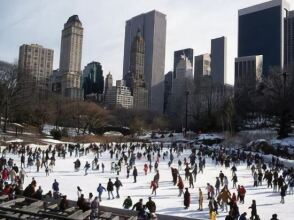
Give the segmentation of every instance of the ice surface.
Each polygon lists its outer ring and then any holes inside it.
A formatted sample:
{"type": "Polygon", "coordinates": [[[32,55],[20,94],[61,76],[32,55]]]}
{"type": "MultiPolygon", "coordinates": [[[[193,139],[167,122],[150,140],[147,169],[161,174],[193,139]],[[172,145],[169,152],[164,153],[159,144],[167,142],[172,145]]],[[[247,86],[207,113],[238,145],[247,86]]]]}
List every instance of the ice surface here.
{"type": "MultiPolygon", "coordinates": [[[[68,154],[65,159],[57,158],[55,167],[49,177],[46,177],[44,167],[38,174],[35,167],[27,168],[28,176],[25,180],[25,187],[31,180],[33,176],[37,182],[37,186],[41,185],[45,193],[51,190],[52,184],[55,178],[60,184],[60,190],[62,194],[66,194],[70,200],[77,200],[77,194],[76,187],[80,186],[86,198],[90,192],[97,196],[97,187],[100,182],[106,187],[107,182],[110,177],[113,180],[118,176],[110,171],[110,165],[112,161],[117,161],[114,159],[110,160],[110,155],[107,150],[99,160],[100,167],[100,171],[95,171],[89,170],[89,174],[85,177],[83,169],[77,172],[74,171],[74,163],[75,157],[70,158],[68,154]],[[101,165],[102,161],[105,165],[105,173],[101,173],[101,165]]],[[[216,166],[208,157],[206,160],[206,167],[203,174],[198,174],[194,189],[189,189],[191,196],[191,205],[189,209],[185,210],[183,204],[183,197],[178,197],[178,188],[173,186],[170,168],[167,166],[168,160],[160,160],[159,166],[160,174],[159,187],[157,191],[157,196],[152,196],[157,206],[157,212],[163,214],[203,219],[208,219],[208,200],[204,200],[204,211],[197,211],[198,207],[198,189],[200,186],[207,197],[205,187],[207,183],[215,184],[215,179],[221,169],[230,181],[232,177],[230,169],[225,169],[224,167],[216,166]]],[[[267,188],[264,181],[263,187],[253,188],[253,179],[251,175],[251,170],[247,169],[245,164],[237,166],[238,184],[244,185],[247,191],[245,199],[245,204],[238,204],[241,215],[245,211],[250,215],[250,209],[248,209],[253,198],[257,201],[257,211],[262,220],[266,220],[270,219],[273,213],[277,213],[280,220],[288,220],[293,219],[294,213],[293,205],[294,203],[294,195],[287,195],[285,198],[285,204],[280,204],[280,197],[279,193],[273,193],[272,190],[267,188]]],[[[144,157],[140,160],[136,160],[136,164],[139,174],[137,179],[137,183],[133,183],[133,177],[126,179],[126,168],[122,165],[122,171],[118,177],[122,182],[123,186],[120,191],[121,199],[107,200],[107,191],[102,194],[102,205],[121,208],[125,198],[130,195],[135,204],[141,197],[146,202],[151,193],[150,183],[156,172],[149,173],[145,176],[143,172],[143,165],[148,162],[144,157]]],[[[82,164],[81,169],[87,161],[91,163],[95,155],[91,153],[87,155],[80,157],[82,164]]],[[[182,159],[189,156],[191,150],[187,150],[179,157],[182,159]]],[[[220,212],[217,219],[224,220],[226,213],[220,212]]],[[[11,155],[6,156],[11,157],[18,161],[20,160],[19,156],[11,155]]],[[[229,185],[231,193],[236,192],[232,187],[232,181],[229,185]]],[[[176,157],[172,166],[177,167],[177,159],[176,157]]],[[[188,181],[185,181],[185,187],[188,187],[188,181]]],[[[184,176],[184,171],[182,170],[180,175],[184,176]]]]}

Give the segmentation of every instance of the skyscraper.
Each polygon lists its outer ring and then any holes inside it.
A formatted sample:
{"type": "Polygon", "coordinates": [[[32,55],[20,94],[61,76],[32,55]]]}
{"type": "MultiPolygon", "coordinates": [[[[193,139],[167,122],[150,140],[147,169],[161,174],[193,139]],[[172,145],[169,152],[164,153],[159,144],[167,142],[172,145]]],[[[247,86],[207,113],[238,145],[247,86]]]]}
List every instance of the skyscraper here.
{"type": "Polygon", "coordinates": [[[211,75],[213,82],[220,83],[218,84],[224,85],[226,80],[227,62],[227,41],[226,37],[219,37],[221,38],[212,39],[211,42],[211,75]]]}
{"type": "Polygon", "coordinates": [[[144,78],[144,69],[145,47],[145,43],[140,30],[139,28],[137,34],[134,38],[132,44],[130,62],[130,70],[127,75],[126,78],[126,84],[131,90],[132,96],[133,94],[134,104],[134,109],[148,109],[148,92],[146,84],[144,78]]]}
{"type": "Polygon", "coordinates": [[[80,80],[81,76],[81,65],[82,51],[83,33],[83,29],[82,24],[77,15],[72,15],[67,21],[64,25],[64,29],[62,31],[61,43],[60,62],[59,70],[62,75],[62,94],[67,97],[74,99],[78,99],[81,98],[81,84],[80,80]]]}
{"type": "Polygon", "coordinates": [[[104,93],[106,93],[108,89],[110,89],[113,85],[113,78],[111,73],[109,72],[106,77],[105,80],[104,93]]]}
{"type": "Polygon", "coordinates": [[[211,75],[211,58],[210,54],[204,54],[196,56],[195,55],[194,66],[194,80],[196,81],[200,78],[198,77],[209,76],[211,75]]]}
{"type": "Polygon", "coordinates": [[[104,80],[102,67],[100,63],[98,62],[94,62],[94,61],[86,65],[83,72],[83,82],[84,96],[86,97],[87,95],[94,94],[98,95],[99,94],[103,94],[104,88],[104,80]]]}
{"type": "Polygon", "coordinates": [[[127,75],[130,70],[130,65],[131,51],[132,43],[134,38],[137,34],[138,29],[140,29],[142,33],[142,36],[145,42],[144,74],[144,78],[147,85],[148,93],[148,105],[150,110],[161,112],[163,111],[164,81],[165,56],[166,34],[166,15],[154,10],[150,12],[141,14],[126,21],[125,32],[124,53],[123,76],[125,80],[127,75]]]}
{"type": "Polygon", "coordinates": [[[285,19],[285,60],[286,70],[289,71],[294,71],[294,11],[291,11],[287,13],[287,17],[285,19]]]}
{"type": "Polygon", "coordinates": [[[164,88],[164,113],[167,113],[168,102],[171,94],[172,88],[173,73],[174,72],[170,71],[166,74],[165,73],[164,88]]]}
{"type": "Polygon", "coordinates": [[[52,74],[53,62],[53,57],[54,51],[51,49],[44,48],[43,46],[37,44],[33,44],[29,45],[25,44],[19,47],[19,74],[20,80],[27,79],[25,78],[21,78],[21,74],[22,75],[26,78],[25,74],[31,76],[31,80],[35,81],[35,85],[36,85],[41,89],[46,91],[49,87],[49,81],[52,74]]]}
{"type": "Polygon", "coordinates": [[[173,78],[176,78],[176,67],[180,60],[181,60],[181,56],[183,55],[187,57],[190,62],[193,68],[193,50],[192,48],[189,48],[180,50],[174,52],[174,67],[173,71],[174,75],[173,78]]]}
{"type": "Polygon", "coordinates": [[[237,91],[243,88],[247,88],[247,89],[251,88],[254,89],[259,81],[261,80],[262,74],[263,62],[263,58],[262,54],[257,56],[256,56],[239,57],[235,59],[235,81],[234,85],[235,91],[237,91]]]}
{"type": "Polygon", "coordinates": [[[193,68],[191,63],[189,59],[184,55],[182,55],[181,58],[176,67],[176,76],[178,77],[172,79],[172,88],[170,101],[168,103],[168,114],[173,117],[176,119],[174,120],[180,120],[182,124],[185,124],[183,120],[185,115],[186,107],[187,93],[190,94],[192,93],[193,83],[193,68]]]}
{"type": "Polygon", "coordinates": [[[274,0],[246,8],[239,10],[238,29],[238,57],[250,56],[255,55],[263,55],[263,74],[266,75],[270,73],[271,67],[276,67],[283,68],[284,62],[284,16],[289,8],[288,3],[284,0],[274,0]]]}

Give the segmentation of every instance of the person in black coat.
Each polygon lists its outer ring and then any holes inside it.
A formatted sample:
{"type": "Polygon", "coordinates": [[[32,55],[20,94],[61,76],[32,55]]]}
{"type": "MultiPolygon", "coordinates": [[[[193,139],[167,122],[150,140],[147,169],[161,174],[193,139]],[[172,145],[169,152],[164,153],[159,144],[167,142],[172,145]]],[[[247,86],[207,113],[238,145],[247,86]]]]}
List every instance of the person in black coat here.
{"type": "Polygon", "coordinates": [[[145,206],[143,204],[143,199],[140,199],[139,202],[138,202],[135,204],[134,205],[132,208],[132,210],[136,210],[138,213],[138,217],[140,217],[144,219],[146,218],[145,206]]]}
{"type": "Polygon", "coordinates": [[[248,214],[245,212],[242,214],[241,215],[239,219],[240,220],[247,220],[246,215],[248,214]]]}
{"type": "Polygon", "coordinates": [[[190,205],[190,199],[191,201],[190,196],[190,194],[187,187],[186,189],[185,187],[186,192],[185,190],[184,197],[184,203],[185,209],[188,209],[190,205]]]}
{"type": "Polygon", "coordinates": [[[250,219],[256,219],[257,217],[257,216],[256,201],[254,200],[252,200],[252,203],[250,207],[249,207],[251,210],[251,215],[250,219]]]}
{"type": "Polygon", "coordinates": [[[28,185],[23,192],[23,196],[26,197],[30,197],[30,198],[34,197],[35,191],[35,187],[34,183],[32,183],[28,185]]]}
{"type": "Polygon", "coordinates": [[[133,171],[134,183],[136,183],[137,181],[138,172],[136,167],[135,165],[133,171]]]}
{"type": "Polygon", "coordinates": [[[110,199],[110,195],[112,195],[112,199],[114,199],[113,191],[114,189],[114,185],[112,181],[111,180],[110,178],[107,185],[108,197],[108,199],[110,199]]]}
{"type": "Polygon", "coordinates": [[[60,211],[64,212],[68,207],[68,205],[67,196],[65,195],[66,196],[62,196],[62,198],[60,202],[59,207],[60,211]]]}
{"type": "Polygon", "coordinates": [[[281,203],[284,204],[285,202],[284,198],[286,195],[287,187],[286,183],[285,185],[281,187],[281,193],[280,191],[281,199],[281,203]]]}
{"type": "Polygon", "coordinates": [[[120,187],[122,187],[123,186],[121,182],[118,178],[117,176],[116,178],[116,182],[115,180],[114,185],[116,188],[116,194],[117,194],[116,198],[120,198],[119,191],[120,187]]]}

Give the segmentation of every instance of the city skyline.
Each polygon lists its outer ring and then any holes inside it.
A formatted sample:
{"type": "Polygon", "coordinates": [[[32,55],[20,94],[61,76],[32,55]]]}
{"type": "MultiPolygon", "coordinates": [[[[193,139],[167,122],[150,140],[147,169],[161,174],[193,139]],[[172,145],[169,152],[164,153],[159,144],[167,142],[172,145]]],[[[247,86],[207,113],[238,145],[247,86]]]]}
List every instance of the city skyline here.
{"type": "MultiPolygon", "coordinates": [[[[18,55],[18,49],[20,45],[25,44],[37,43],[54,50],[54,69],[58,68],[59,64],[60,44],[60,32],[66,19],[76,13],[80,18],[83,24],[84,30],[84,45],[82,61],[82,67],[92,61],[97,61],[101,63],[105,72],[111,72],[116,80],[122,78],[123,72],[123,61],[124,39],[125,22],[132,17],[155,9],[167,15],[167,35],[165,65],[165,73],[173,69],[173,57],[174,51],[186,48],[193,48],[195,56],[205,53],[209,53],[211,39],[223,36],[228,37],[228,75],[227,82],[233,85],[234,77],[234,60],[237,55],[238,10],[247,7],[264,2],[264,0],[246,0],[231,1],[227,0],[223,1],[219,0],[215,1],[213,5],[208,1],[185,1],[185,4],[177,1],[172,2],[165,0],[159,2],[153,1],[143,1],[138,4],[132,4],[136,2],[132,0],[121,2],[112,0],[103,2],[88,1],[87,3],[76,1],[64,1],[60,2],[56,1],[45,1],[39,2],[31,0],[27,1],[25,5],[17,4],[19,1],[16,0],[12,1],[3,1],[0,11],[3,18],[0,22],[1,33],[0,36],[0,60],[11,62],[17,61],[18,55]],[[116,19],[112,18],[114,14],[116,19]],[[131,4],[132,7],[127,6],[131,4]]],[[[294,0],[288,0],[289,6],[293,6],[294,0]]]]}

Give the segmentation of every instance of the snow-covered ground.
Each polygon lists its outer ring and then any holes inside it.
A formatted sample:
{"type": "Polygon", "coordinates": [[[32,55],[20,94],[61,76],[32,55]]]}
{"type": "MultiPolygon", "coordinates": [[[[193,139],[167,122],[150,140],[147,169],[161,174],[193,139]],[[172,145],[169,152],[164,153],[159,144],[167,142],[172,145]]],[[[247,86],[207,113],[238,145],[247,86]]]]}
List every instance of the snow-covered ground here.
{"type": "MultiPolygon", "coordinates": [[[[25,181],[25,187],[31,180],[34,176],[38,186],[41,185],[45,193],[51,190],[52,184],[55,178],[60,184],[60,191],[64,194],[68,195],[68,199],[77,200],[77,194],[76,187],[80,186],[86,198],[90,192],[97,196],[97,187],[100,182],[106,187],[109,178],[115,181],[116,174],[110,172],[110,163],[116,159],[111,160],[109,152],[107,150],[99,160],[100,166],[100,171],[95,171],[89,170],[89,173],[86,177],[82,169],[78,172],[74,171],[74,162],[76,158],[71,158],[67,155],[66,159],[57,158],[56,165],[53,172],[47,178],[43,169],[37,174],[35,166],[31,169],[27,168],[28,176],[25,181]],[[101,165],[102,161],[105,165],[105,173],[101,173],[101,165]]],[[[178,197],[178,189],[172,182],[171,171],[167,164],[169,160],[161,160],[159,164],[160,176],[159,187],[157,191],[157,196],[153,196],[153,199],[156,203],[158,213],[177,216],[182,216],[201,219],[209,219],[208,208],[208,199],[204,203],[204,211],[197,211],[198,207],[198,188],[201,187],[206,197],[206,183],[215,184],[215,178],[221,170],[231,179],[231,171],[223,167],[215,166],[210,159],[207,159],[206,167],[203,174],[198,174],[194,189],[189,189],[191,196],[191,207],[186,211],[183,206],[183,197],[178,197]]],[[[246,165],[237,166],[238,184],[244,185],[247,190],[245,200],[245,204],[239,204],[240,214],[245,211],[250,214],[250,209],[248,209],[253,198],[257,201],[257,210],[262,220],[270,219],[273,213],[277,213],[280,220],[288,220],[293,218],[294,214],[293,203],[294,205],[294,195],[287,195],[285,199],[286,202],[283,206],[280,202],[280,197],[279,193],[274,193],[266,187],[265,182],[262,187],[253,188],[253,181],[250,170],[246,169],[246,165]]],[[[121,199],[107,200],[107,192],[104,192],[102,198],[102,205],[121,208],[124,200],[128,195],[132,197],[133,203],[137,202],[141,197],[145,203],[151,194],[150,183],[156,173],[148,173],[147,177],[143,173],[143,166],[147,159],[142,158],[141,160],[136,160],[136,164],[139,174],[137,179],[137,183],[133,183],[133,177],[126,179],[126,169],[124,165],[118,179],[122,181],[123,186],[120,191],[121,199]]],[[[91,153],[86,156],[79,157],[83,167],[86,161],[91,162],[95,156],[91,153]]],[[[221,211],[217,219],[224,220],[226,213],[221,211]]],[[[182,159],[190,154],[190,150],[186,150],[180,157],[182,159]]],[[[7,155],[7,157],[11,157],[18,161],[21,159],[17,156],[7,155]]],[[[236,192],[232,187],[231,181],[229,185],[231,193],[236,192]]],[[[172,167],[177,167],[177,159],[175,159],[172,167]]],[[[188,187],[188,182],[185,180],[185,187],[188,187]]],[[[181,175],[184,176],[184,171],[181,171],[181,175]]]]}

